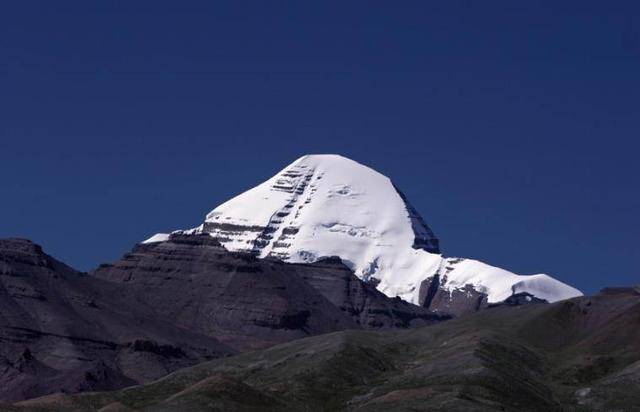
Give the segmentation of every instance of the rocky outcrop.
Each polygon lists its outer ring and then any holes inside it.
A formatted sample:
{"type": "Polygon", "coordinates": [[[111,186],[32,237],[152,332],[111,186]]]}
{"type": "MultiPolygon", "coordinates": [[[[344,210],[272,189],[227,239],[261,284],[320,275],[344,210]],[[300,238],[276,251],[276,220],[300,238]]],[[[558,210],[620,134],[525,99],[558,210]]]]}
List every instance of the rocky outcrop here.
{"type": "Polygon", "coordinates": [[[544,303],[548,303],[546,300],[538,298],[529,293],[525,292],[514,293],[504,300],[499,302],[489,303],[487,298],[487,294],[480,291],[470,284],[465,285],[457,288],[449,288],[445,287],[447,277],[439,273],[424,280],[420,285],[419,298],[419,304],[433,312],[439,314],[444,314],[456,317],[470,314],[483,309],[501,306],[517,306],[544,303]]]}
{"type": "Polygon", "coordinates": [[[435,313],[429,310],[423,310],[398,298],[391,299],[377,290],[374,284],[361,281],[353,273],[338,257],[322,258],[311,264],[302,264],[288,265],[295,268],[296,273],[326,297],[335,305],[355,320],[357,324],[365,328],[391,328],[395,327],[404,328],[422,325],[451,318],[448,313],[435,313]]]}
{"type": "Polygon", "coordinates": [[[501,302],[489,304],[487,307],[490,308],[501,306],[518,306],[534,304],[541,304],[548,303],[546,300],[538,298],[526,292],[520,293],[515,293],[508,298],[501,302]]]}
{"type": "Polygon", "coordinates": [[[450,290],[443,287],[446,282],[446,275],[441,277],[439,273],[424,280],[420,286],[419,299],[420,305],[434,312],[451,315],[456,317],[472,313],[487,307],[487,294],[478,291],[471,285],[465,285],[464,287],[450,290]]]}
{"type": "Polygon", "coordinates": [[[431,253],[439,254],[440,252],[439,240],[420,214],[411,204],[405,194],[394,184],[393,186],[403,201],[408,214],[415,237],[412,247],[416,249],[422,249],[431,253]]]}

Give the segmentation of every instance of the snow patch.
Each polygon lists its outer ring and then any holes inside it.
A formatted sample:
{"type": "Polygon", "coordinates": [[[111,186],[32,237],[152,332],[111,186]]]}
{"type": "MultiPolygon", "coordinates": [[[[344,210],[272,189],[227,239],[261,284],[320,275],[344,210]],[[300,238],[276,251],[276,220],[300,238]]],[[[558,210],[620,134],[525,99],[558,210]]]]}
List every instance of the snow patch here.
{"type": "Polygon", "coordinates": [[[143,244],[154,243],[163,242],[168,240],[170,235],[171,234],[163,233],[158,233],[154,235],[147,239],[142,242],[143,244]]]}

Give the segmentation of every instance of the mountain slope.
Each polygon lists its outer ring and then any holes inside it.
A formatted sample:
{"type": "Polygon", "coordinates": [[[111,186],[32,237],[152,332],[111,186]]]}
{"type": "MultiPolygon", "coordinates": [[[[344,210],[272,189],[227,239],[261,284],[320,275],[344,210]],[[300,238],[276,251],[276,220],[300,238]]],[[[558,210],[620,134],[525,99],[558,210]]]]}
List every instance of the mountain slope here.
{"type": "Polygon", "coordinates": [[[90,275],[80,273],[45,254],[40,247],[26,240],[16,239],[0,240],[0,401],[18,400],[60,391],[71,393],[90,390],[109,390],[151,381],[177,369],[215,358],[314,335],[346,329],[385,329],[427,325],[447,318],[397,299],[390,299],[370,285],[363,284],[339,259],[325,259],[311,265],[291,264],[277,260],[259,259],[250,254],[229,252],[210,236],[176,236],[162,243],[138,246],[113,265],[103,265],[90,275]]]}
{"type": "MultiPolygon", "coordinates": [[[[379,290],[391,297],[399,296],[408,302],[423,305],[424,301],[420,299],[422,282],[438,276],[438,288],[451,292],[469,286],[485,296],[488,303],[500,302],[515,293],[527,293],[551,302],[581,295],[579,291],[546,275],[521,276],[474,260],[441,257],[438,239],[419,214],[387,177],[361,164],[337,155],[308,155],[298,159],[267,181],[218,206],[207,215],[203,224],[194,229],[179,232],[186,234],[206,233],[217,239],[229,250],[250,252],[260,257],[274,257],[292,262],[312,262],[324,256],[339,256],[361,279],[375,283],[379,290]]],[[[157,234],[144,242],[149,243],[161,242],[167,239],[167,234],[157,234]]]]}
{"type": "Polygon", "coordinates": [[[631,288],[607,289],[597,296],[577,298],[549,305],[501,306],[430,327],[391,332],[351,331],[333,333],[287,343],[264,350],[208,362],[176,372],[151,384],[108,393],[90,393],[64,397],[35,399],[15,405],[16,410],[57,410],[57,405],[65,404],[59,410],[97,410],[104,406],[117,405],[128,410],[178,411],[193,410],[257,410],[482,411],[639,410],[640,392],[640,290],[631,288]]]}
{"type": "Polygon", "coordinates": [[[0,400],[21,399],[57,391],[107,390],[149,381],[176,369],[236,352],[214,338],[185,330],[153,316],[147,309],[121,297],[116,286],[80,273],[45,254],[39,246],[23,239],[2,239],[0,243],[0,400]]]}
{"type": "Polygon", "coordinates": [[[92,276],[119,284],[119,293],[128,296],[154,311],[156,317],[169,319],[180,326],[215,337],[238,350],[261,348],[303,337],[345,329],[406,327],[427,324],[443,319],[424,308],[388,298],[373,287],[362,282],[338,259],[324,259],[313,264],[292,264],[273,259],[259,259],[248,253],[230,253],[208,235],[176,235],[164,242],[139,245],[113,265],[104,265],[93,272],[92,276]]]}

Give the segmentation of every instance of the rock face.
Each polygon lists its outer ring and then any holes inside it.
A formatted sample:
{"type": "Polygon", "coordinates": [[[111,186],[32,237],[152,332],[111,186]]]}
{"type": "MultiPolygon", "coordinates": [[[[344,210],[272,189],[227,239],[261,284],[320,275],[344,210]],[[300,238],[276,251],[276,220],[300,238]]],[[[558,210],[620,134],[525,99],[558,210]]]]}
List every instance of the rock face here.
{"type": "MultiPolygon", "coordinates": [[[[550,302],[581,295],[580,291],[543,274],[523,276],[470,259],[446,258],[440,255],[440,244],[434,233],[400,190],[385,176],[361,164],[337,155],[308,155],[298,159],[265,182],[220,205],[208,214],[204,222],[197,228],[176,232],[186,234],[208,234],[217,239],[227,250],[248,252],[262,258],[272,257],[291,262],[313,262],[325,256],[338,256],[361,279],[376,285],[379,290],[390,297],[398,297],[419,305],[423,280],[439,276],[441,290],[462,299],[472,288],[475,294],[484,294],[488,303],[500,302],[515,293],[527,293],[550,302]]],[[[161,242],[167,240],[168,234],[156,234],[144,243],[161,242]]]]}
{"type": "Polygon", "coordinates": [[[251,254],[226,251],[218,241],[207,235],[173,235],[166,242],[140,245],[113,265],[103,265],[89,275],[80,273],[45,254],[39,246],[22,239],[0,240],[0,401],[14,401],[60,391],[110,390],[151,381],[177,369],[237,352],[262,348],[304,337],[347,329],[389,329],[425,325],[449,318],[396,299],[391,299],[357,278],[338,258],[323,259],[311,264],[289,264],[276,259],[259,259],[251,254]]]}
{"type": "Polygon", "coordinates": [[[0,242],[0,400],[17,400],[57,391],[108,390],[155,379],[179,368],[236,352],[214,338],[191,332],[154,317],[147,309],[123,298],[117,292],[117,285],[84,275],[45,254],[39,246],[23,239],[7,239],[0,242]]]}
{"type": "Polygon", "coordinates": [[[424,280],[420,287],[420,305],[430,309],[437,313],[445,313],[457,317],[475,312],[479,310],[487,307],[487,294],[478,291],[471,285],[467,285],[461,288],[454,289],[450,291],[441,286],[446,283],[446,278],[442,281],[439,274],[433,276],[424,280]]]}
{"type": "Polygon", "coordinates": [[[256,349],[302,337],[345,329],[406,327],[426,324],[448,318],[399,300],[388,298],[373,287],[360,281],[339,258],[323,259],[312,264],[290,264],[277,259],[260,259],[249,253],[232,253],[223,248],[217,240],[207,235],[185,235],[175,234],[165,242],[142,244],[113,265],[103,266],[92,272],[92,276],[120,285],[119,292],[151,309],[156,317],[170,319],[181,327],[216,337],[226,344],[238,350],[256,349]]]}

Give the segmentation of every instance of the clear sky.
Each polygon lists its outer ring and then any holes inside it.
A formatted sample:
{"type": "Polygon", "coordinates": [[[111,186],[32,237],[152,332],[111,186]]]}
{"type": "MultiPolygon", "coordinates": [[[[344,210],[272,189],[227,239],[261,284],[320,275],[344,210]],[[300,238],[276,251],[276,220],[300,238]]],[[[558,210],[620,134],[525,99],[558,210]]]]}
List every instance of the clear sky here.
{"type": "Polygon", "coordinates": [[[438,234],[445,255],[474,257],[522,274],[546,272],[589,293],[607,285],[640,284],[639,255],[640,211],[640,1],[400,1],[309,1],[36,2],[3,2],[0,14],[0,236],[25,236],[43,245],[47,252],[84,271],[115,258],[155,232],[196,226],[214,206],[264,180],[303,153],[340,153],[377,169],[393,179],[438,234]]]}

